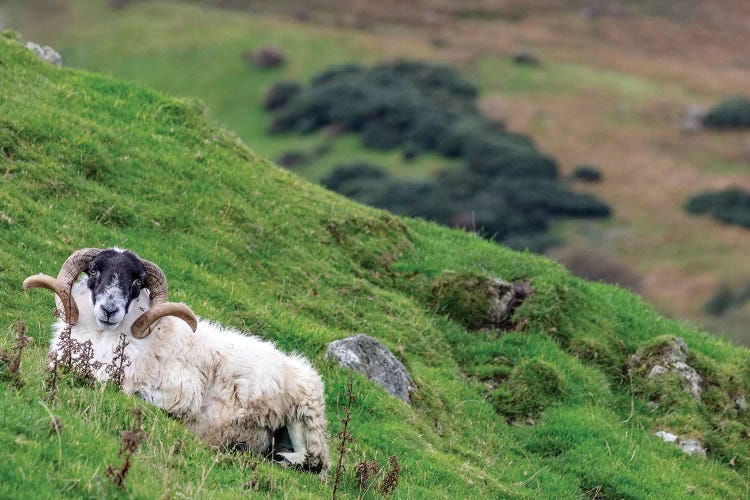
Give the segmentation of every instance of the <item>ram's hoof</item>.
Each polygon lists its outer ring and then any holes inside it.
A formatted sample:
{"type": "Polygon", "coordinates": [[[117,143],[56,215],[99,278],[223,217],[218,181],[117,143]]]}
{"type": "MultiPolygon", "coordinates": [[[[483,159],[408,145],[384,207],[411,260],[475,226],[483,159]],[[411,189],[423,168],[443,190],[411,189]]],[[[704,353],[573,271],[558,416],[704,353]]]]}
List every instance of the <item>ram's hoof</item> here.
{"type": "Polygon", "coordinates": [[[305,453],[284,452],[282,453],[277,453],[274,458],[275,460],[279,462],[282,466],[292,468],[300,468],[304,465],[305,459],[305,453]]]}

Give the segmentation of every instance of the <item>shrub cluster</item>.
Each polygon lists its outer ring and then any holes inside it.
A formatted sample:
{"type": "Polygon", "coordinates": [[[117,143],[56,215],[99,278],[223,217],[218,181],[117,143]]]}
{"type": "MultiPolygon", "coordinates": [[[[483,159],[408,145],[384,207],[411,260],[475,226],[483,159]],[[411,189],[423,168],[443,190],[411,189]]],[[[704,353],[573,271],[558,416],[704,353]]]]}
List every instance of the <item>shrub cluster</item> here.
{"type": "Polygon", "coordinates": [[[737,188],[731,188],[720,191],[712,191],[700,193],[691,197],[685,205],[685,210],[690,213],[696,215],[709,214],[719,221],[729,224],[732,224],[750,228],[750,192],[737,188]]]}
{"type": "Polygon", "coordinates": [[[730,97],[721,102],[706,113],[703,119],[703,125],[710,128],[723,129],[750,128],[750,99],[739,96],[730,97]]]}
{"type": "Polygon", "coordinates": [[[600,182],[602,179],[602,174],[600,169],[594,166],[590,165],[580,165],[572,172],[571,177],[574,180],[586,182],[600,182]]]}
{"type": "Polygon", "coordinates": [[[463,168],[444,172],[427,181],[409,181],[393,178],[376,166],[359,164],[339,165],[322,181],[327,187],[354,199],[398,214],[422,217],[455,227],[470,229],[514,247],[542,251],[553,242],[548,230],[551,217],[608,217],[611,209],[592,195],[572,193],[559,181],[557,161],[539,151],[528,137],[506,131],[503,125],[490,121],[478,112],[476,105],[477,89],[450,66],[404,61],[367,67],[352,65],[333,67],[315,77],[309,85],[289,92],[290,97],[276,107],[270,130],[274,133],[308,133],[333,125],[361,134],[365,147],[377,149],[402,148],[412,158],[424,150],[463,160],[463,168]]]}
{"type": "Polygon", "coordinates": [[[554,243],[554,238],[548,234],[551,219],[555,217],[606,217],[610,215],[610,207],[592,195],[572,192],[554,179],[494,176],[479,174],[466,169],[444,172],[433,179],[424,181],[403,180],[390,176],[378,166],[359,163],[336,166],[322,182],[327,187],[355,200],[399,214],[424,218],[448,225],[478,232],[488,238],[503,242],[512,247],[541,252],[554,243]]]}

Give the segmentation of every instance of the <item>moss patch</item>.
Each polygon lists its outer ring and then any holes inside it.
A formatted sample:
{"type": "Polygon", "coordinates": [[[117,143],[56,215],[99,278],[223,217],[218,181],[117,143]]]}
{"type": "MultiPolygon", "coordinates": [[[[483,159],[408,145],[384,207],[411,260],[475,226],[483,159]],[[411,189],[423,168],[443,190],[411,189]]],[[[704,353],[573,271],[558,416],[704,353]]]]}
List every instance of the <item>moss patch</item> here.
{"type": "Polygon", "coordinates": [[[430,304],[436,313],[447,316],[470,330],[491,329],[509,330],[517,326],[512,320],[513,313],[533,290],[527,282],[510,283],[497,278],[487,278],[475,275],[450,272],[445,272],[436,279],[430,287],[430,304]]]}
{"type": "Polygon", "coordinates": [[[538,418],[547,407],[561,400],[564,394],[564,380],[559,370],[553,364],[540,360],[526,360],[511,370],[506,382],[490,393],[489,398],[496,410],[503,415],[514,421],[522,420],[531,421],[538,418]]]}

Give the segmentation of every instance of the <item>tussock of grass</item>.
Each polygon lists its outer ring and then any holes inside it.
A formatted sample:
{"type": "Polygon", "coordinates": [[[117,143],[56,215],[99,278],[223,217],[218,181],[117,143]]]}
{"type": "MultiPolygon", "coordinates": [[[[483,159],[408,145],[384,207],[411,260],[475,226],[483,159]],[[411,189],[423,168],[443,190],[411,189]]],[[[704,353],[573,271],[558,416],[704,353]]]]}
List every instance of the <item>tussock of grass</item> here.
{"type": "MultiPolygon", "coordinates": [[[[11,345],[15,321],[23,319],[36,343],[24,351],[20,370],[24,388],[0,386],[3,410],[0,414],[0,497],[236,497],[252,490],[265,495],[301,498],[330,496],[331,488],[311,475],[209,449],[166,414],[113,387],[76,383],[64,374],[57,382],[56,402],[48,408],[64,427],[52,434],[43,385],[52,300],[46,293],[20,293],[22,279],[37,272],[54,273],[74,247],[118,245],[131,248],[162,266],[170,281],[170,298],[188,303],[198,314],[260,335],[311,358],[325,379],[331,436],[339,433],[348,374],[324,359],[326,342],[360,332],[372,334],[399,356],[419,386],[410,408],[356,374],[353,379],[351,464],[365,459],[383,464],[397,454],[400,471],[395,496],[421,498],[492,497],[535,498],[543,496],[681,497],[688,491],[705,498],[745,496],[748,486],[748,412],[726,405],[750,391],[749,352],[659,316],[638,298],[621,289],[578,280],[545,258],[511,251],[473,236],[416,220],[400,219],[350,202],[262,161],[230,134],[205,121],[199,105],[106,77],[45,64],[6,34],[0,41],[0,210],[12,223],[0,221],[0,328],[3,348],[11,345]],[[434,312],[424,297],[430,283],[447,271],[515,281],[529,280],[535,291],[513,314],[521,329],[501,336],[494,332],[467,333],[461,324],[434,312]],[[684,338],[690,348],[689,362],[707,380],[703,400],[663,404],[655,411],[621,371],[629,355],[651,339],[665,334],[684,338]],[[126,491],[105,480],[105,466],[118,462],[119,430],[129,428],[132,407],[142,406],[145,437],[128,473],[126,491]],[[707,460],[691,457],[652,436],[653,429],[668,427],[703,439],[708,448],[707,460]],[[500,410],[535,414],[534,425],[511,425],[486,396],[493,390],[507,391],[500,410]]],[[[361,495],[353,475],[340,483],[341,498],[361,495]]]]}

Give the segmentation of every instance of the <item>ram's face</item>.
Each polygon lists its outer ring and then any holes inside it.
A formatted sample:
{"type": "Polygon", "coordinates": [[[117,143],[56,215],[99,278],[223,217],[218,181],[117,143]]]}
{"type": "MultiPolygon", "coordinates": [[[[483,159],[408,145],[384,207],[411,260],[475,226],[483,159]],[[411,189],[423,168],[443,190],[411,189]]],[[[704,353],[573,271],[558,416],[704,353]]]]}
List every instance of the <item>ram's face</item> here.
{"type": "Polygon", "coordinates": [[[145,266],[133,252],[111,249],[100,252],[91,262],[88,271],[88,287],[91,291],[91,295],[97,325],[102,328],[111,329],[116,328],[126,315],[132,301],[137,298],[144,287],[144,280],[146,276],[145,266]]]}

